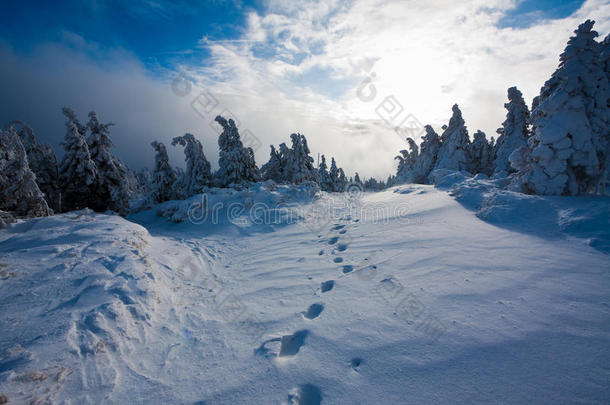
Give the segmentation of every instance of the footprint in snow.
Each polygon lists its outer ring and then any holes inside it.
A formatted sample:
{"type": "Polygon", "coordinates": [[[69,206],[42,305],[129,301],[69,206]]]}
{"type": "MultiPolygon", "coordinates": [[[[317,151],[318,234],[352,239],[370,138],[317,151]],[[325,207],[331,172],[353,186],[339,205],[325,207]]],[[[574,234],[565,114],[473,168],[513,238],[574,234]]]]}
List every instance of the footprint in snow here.
{"type": "Polygon", "coordinates": [[[341,263],[343,262],[343,258],[341,257],[337,257],[332,260],[336,263],[341,263]]]}
{"type": "Polygon", "coordinates": [[[351,359],[349,365],[354,371],[358,371],[359,366],[364,362],[364,360],[360,358],[356,357],[351,359]]]}
{"type": "Polygon", "coordinates": [[[305,384],[295,388],[294,388],[288,396],[287,403],[289,405],[317,405],[321,404],[322,400],[322,393],[320,389],[316,386],[312,384],[305,384]]]}
{"type": "Polygon", "coordinates": [[[321,292],[323,293],[332,290],[334,286],[334,280],[327,280],[329,281],[322,282],[321,285],[321,292]]]}
{"type": "Polygon", "coordinates": [[[337,246],[337,250],[341,252],[346,250],[347,248],[347,244],[343,243],[342,243],[337,246]]]}
{"type": "Polygon", "coordinates": [[[315,303],[311,305],[310,305],[307,311],[302,312],[303,316],[308,319],[314,319],[318,317],[322,312],[325,306],[321,303],[315,303]]]}
{"type": "Polygon", "coordinates": [[[344,228],[346,226],[344,225],[337,225],[331,229],[336,230],[340,230],[344,228]]]}
{"type": "Polygon", "coordinates": [[[281,344],[280,348],[279,357],[292,356],[296,355],[305,342],[305,340],[310,331],[307,330],[298,331],[291,335],[286,335],[282,336],[281,340],[281,344]]]}
{"type": "Polygon", "coordinates": [[[329,245],[332,245],[338,242],[339,238],[340,237],[333,237],[329,239],[328,242],[329,245]]]}
{"type": "Polygon", "coordinates": [[[342,270],[343,274],[346,274],[351,272],[352,271],[353,271],[354,266],[352,265],[344,265],[342,270]]]}
{"type": "Polygon", "coordinates": [[[262,343],[258,348],[254,350],[254,354],[263,356],[267,358],[280,357],[287,357],[296,355],[304,344],[309,332],[308,330],[300,330],[291,335],[285,335],[280,337],[269,339],[262,343]],[[278,342],[279,344],[279,350],[278,347],[278,342]]]}
{"type": "Polygon", "coordinates": [[[341,234],[345,234],[346,232],[346,230],[344,229],[339,232],[341,234]]]}

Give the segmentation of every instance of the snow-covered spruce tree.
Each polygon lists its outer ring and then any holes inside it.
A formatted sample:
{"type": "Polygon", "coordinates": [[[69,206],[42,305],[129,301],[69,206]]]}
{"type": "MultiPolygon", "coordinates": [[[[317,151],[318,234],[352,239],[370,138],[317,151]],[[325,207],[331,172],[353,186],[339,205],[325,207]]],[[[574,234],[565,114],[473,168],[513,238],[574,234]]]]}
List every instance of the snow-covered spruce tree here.
{"type": "Polygon", "coordinates": [[[347,186],[349,182],[342,168],[339,168],[339,172],[336,187],[336,191],[341,192],[346,191],[347,186]]]}
{"type": "Polygon", "coordinates": [[[493,151],[491,146],[487,140],[484,132],[478,130],[474,135],[474,139],[470,146],[470,155],[472,162],[471,170],[472,174],[477,174],[481,173],[490,176],[493,171],[493,151]]]}
{"type": "Polygon", "coordinates": [[[174,169],[171,167],[165,145],[161,142],[153,141],[151,144],[155,151],[155,166],[152,175],[152,180],[150,185],[151,191],[151,199],[153,203],[160,203],[174,199],[176,196],[174,189],[174,185],[176,182],[176,175],[174,169]]]}
{"type": "Polygon", "coordinates": [[[413,138],[406,138],[409,145],[409,151],[405,150],[401,150],[399,155],[394,158],[399,161],[397,169],[396,180],[399,183],[414,183],[418,176],[415,170],[415,165],[418,160],[419,154],[419,149],[413,138]]]}
{"type": "Polygon", "coordinates": [[[313,159],[310,155],[310,151],[307,144],[306,138],[302,134],[296,133],[291,134],[292,145],[285,170],[287,180],[291,183],[298,184],[308,181],[315,181],[316,173],[313,164],[313,159]]]}
{"type": "Polygon", "coordinates": [[[362,187],[363,187],[363,182],[362,182],[358,173],[359,172],[355,172],[353,183],[358,185],[362,187]]]}
{"type": "Polygon", "coordinates": [[[422,142],[420,146],[420,152],[414,166],[415,177],[414,180],[415,183],[424,184],[428,183],[428,177],[433,168],[434,168],[441,145],[441,141],[439,136],[429,124],[425,126],[426,133],[422,138],[422,142]]]}
{"type": "Polygon", "coordinates": [[[530,119],[530,114],[521,92],[515,87],[508,88],[508,98],[509,102],[504,105],[508,112],[501,128],[497,130],[499,136],[493,148],[495,157],[493,173],[495,177],[504,177],[516,171],[510,164],[509,156],[518,149],[526,146],[529,135],[529,131],[528,127],[530,119]]]}
{"type": "Polygon", "coordinates": [[[187,133],[183,136],[175,137],[172,142],[172,145],[175,146],[179,144],[185,147],[184,151],[185,155],[186,169],[182,177],[178,179],[185,196],[188,197],[201,193],[204,189],[210,185],[211,179],[211,166],[204,154],[202,145],[191,133],[187,133]]]}
{"type": "Polygon", "coordinates": [[[467,129],[461,112],[457,104],[452,107],[453,114],[448,125],[441,136],[441,146],[439,150],[437,160],[434,169],[444,169],[454,171],[464,171],[469,172],[471,169],[471,160],[469,155],[470,143],[467,129]]]}
{"type": "Polygon", "coordinates": [[[336,164],[334,157],[331,157],[331,165],[329,171],[329,175],[331,186],[331,191],[335,192],[339,191],[343,191],[341,187],[339,185],[339,170],[336,164]]]}
{"type": "Polygon", "coordinates": [[[0,210],[11,212],[15,215],[20,216],[44,216],[53,214],[36,182],[36,178],[34,173],[30,168],[28,164],[27,154],[19,136],[11,126],[7,131],[0,131],[0,210]]]}
{"type": "Polygon", "coordinates": [[[86,138],[85,139],[86,127],[80,124],[72,110],[64,107],[63,112],[67,119],[66,123],[67,131],[62,145],[65,151],[62,159],[59,165],[59,184],[61,192],[61,210],[65,212],[67,211],[86,208],[99,209],[101,205],[96,199],[95,187],[97,183],[97,169],[95,164],[91,157],[86,138]]]}
{"type": "Polygon", "coordinates": [[[290,159],[291,152],[290,148],[285,144],[287,143],[282,142],[279,146],[279,155],[281,163],[281,171],[282,175],[281,180],[283,182],[287,182],[289,181],[286,174],[286,168],[290,159]]]}
{"type": "Polygon", "coordinates": [[[283,182],[283,164],[281,156],[279,152],[277,152],[274,146],[270,145],[271,150],[270,153],[270,158],[268,162],[264,164],[261,168],[261,177],[263,181],[271,180],[277,183],[283,182]]]}
{"type": "Polygon", "coordinates": [[[605,147],[604,142],[608,135],[607,73],[600,59],[602,45],[595,40],[598,34],[592,30],[594,22],[589,19],[574,31],[576,35],[570,38],[564,51],[561,55],[559,67],[541,89],[541,93],[533,104],[532,115],[533,134],[528,141],[529,153],[520,153],[527,157],[527,165],[514,178],[513,187],[529,193],[559,195],[563,194],[574,195],[601,192],[601,188],[605,147]]]}
{"type": "Polygon", "coordinates": [[[243,147],[237,127],[232,119],[227,120],[223,117],[219,115],[215,119],[221,126],[223,130],[219,137],[218,142],[220,150],[219,165],[219,169],[216,174],[216,181],[219,186],[228,186],[232,184],[238,184],[246,182],[255,182],[259,180],[260,175],[254,159],[254,153],[252,149],[243,147]]]}
{"type": "Polygon", "coordinates": [[[386,189],[387,188],[391,187],[395,185],[395,176],[394,176],[390,174],[386,180],[385,185],[386,189]]]}
{"type": "Polygon", "coordinates": [[[37,142],[34,132],[30,126],[23,122],[19,121],[13,121],[8,126],[10,131],[11,127],[19,136],[27,154],[29,167],[34,172],[38,186],[44,194],[48,205],[55,211],[59,211],[59,199],[58,176],[57,158],[51,146],[47,144],[41,144],[37,142]]]}
{"type": "Polygon", "coordinates": [[[136,187],[136,194],[142,197],[150,195],[151,190],[152,178],[152,174],[149,169],[146,167],[136,173],[137,186],[136,187]]]}
{"type": "Polygon", "coordinates": [[[111,210],[116,212],[123,216],[129,214],[131,196],[130,187],[130,183],[127,169],[118,158],[114,157],[110,151],[114,146],[109,136],[110,128],[113,124],[112,123],[104,124],[100,123],[95,112],[91,111],[89,114],[89,121],[87,125],[89,129],[90,133],[87,139],[87,143],[91,157],[97,169],[97,176],[94,188],[95,198],[96,203],[92,208],[99,211],[111,210]]]}
{"type": "Polygon", "coordinates": [[[331,177],[326,164],[326,159],[324,155],[321,156],[321,161],[318,167],[317,172],[317,182],[322,190],[325,191],[330,192],[334,191],[334,185],[331,179],[331,177]]]}

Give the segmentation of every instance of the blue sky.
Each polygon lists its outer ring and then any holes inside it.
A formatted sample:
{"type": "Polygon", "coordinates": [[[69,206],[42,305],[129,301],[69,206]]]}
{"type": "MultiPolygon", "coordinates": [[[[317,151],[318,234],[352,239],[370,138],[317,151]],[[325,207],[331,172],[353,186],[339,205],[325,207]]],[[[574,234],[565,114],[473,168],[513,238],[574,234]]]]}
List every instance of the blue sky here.
{"type": "MultiPolygon", "coordinates": [[[[152,151],[146,146],[152,139],[168,142],[173,137],[190,131],[201,139],[212,165],[216,163],[217,145],[213,118],[196,113],[191,104],[203,92],[213,95],[218,104],[215,113],[233,114],[242,124],[240,130],[250,130],[263,146],[255,152],[258,164],[268,159],[268,145],[289,141],[290,132],[304,132],[313,151],[332,155],[349,172],[358,168],[363,176],[386,177],[393,169],[395,155],[406,143],[393,129],[400,124],[380,115],[393,102],[398,110],[438,129],[448,120],[453,102],[460,105],[471,133],[482,128],[490,138],[503,120],[507,87],[517,85],[530,101],[557,66],[558,57],[573,30],[588,17],[597,20],[596,29],[605,36],[610,29],[610,2],[606,0],[333,0],[183,1],[73,0],[52,2],[28,0],[0,4],[0,93],[0,124],[17,118],[30,123],[40,139],[51,143],[61,155],[60,142],[65,132],[60,107],[70,105],[83,119],[94,108],[103,120],[115,122],[113,137],[119,156],[136,168],[152,164],[152,151]],[[192,81],[189,94],[177,96],[170,85],[182,73],[192,81]],[[365,82],[374,87],[376,98],[364,102],[357,93],[365,82]]],[[[174,164],[182,164],[181,151],[169,148],[174,164]]]]}
{"type": "Polygon", "coordinates": [[[253,11],[262,12],[261,1],[139,1],[119,0],[101,1],[79,0],[54,1],[42,0],[26,0],[14,2],[4,2],[0,16],[0,30],[2,37],[17,49],[25,51],[44,41],[60,41],[66,32],[77,34],[86,40],[107,47],[120,47],[132,52],[153,70],[157,64],[167,68],[177,63],[200,63],[206,56],[206,49],[197,45],[204,35],[214,40],[239,38],[243,31],[247,13],[253,11]]]}
{"type": "MultiPolygon", "coordinates": [[[[140,1],[118,0],[101,1],[81,0],[49,1],[41,0],[25,0],[14,2],[4,2],[0,16],[0,32],[3,39],[19,50],[26,51],[44,41],[60,41],[66,32],[77,34],[86,40],[107,47],[120,47],[132,52],[152,70],[158,65],[168,68],[180,64],[197,64],[204,63],[209,54],[206,48],[198,45],[203,36],[213,40],[237,40],[243,35],[248,13],[264,14],[266,8],[263,0],[255,1],[140,1]]],[[[502,27],[525,27],[547,18],[553,19],[567,17],[581,6],[585,0],[522,0],[515,8],[509,9],[497,24],[502,27]]],[[[255,50],[258,56],[269,58],[276,56],[266,44],[259,44],[255,50]]],[[[312,72],[309,79],[312,83],[319,84],[320,74],[312,72]]],[[[297,62],[307,55],[296,55],[297,62]]]]}

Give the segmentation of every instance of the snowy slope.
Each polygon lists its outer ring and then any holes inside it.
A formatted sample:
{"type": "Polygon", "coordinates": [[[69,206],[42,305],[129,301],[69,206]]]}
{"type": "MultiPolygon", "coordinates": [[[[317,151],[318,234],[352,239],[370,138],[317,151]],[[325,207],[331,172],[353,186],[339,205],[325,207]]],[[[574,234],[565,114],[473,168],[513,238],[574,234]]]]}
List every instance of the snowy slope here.
{"type": "MultiPolygon", "coordinates": [[[[84,212],[26,221],[0,233],[0,392],[15,404],[35,400],[57,403],[272,403],[330,404],[351,403],[607,403],[610,399],[610,307],[609,256],[587,245],[588,241],[554,234],[552,238],[515,227],[484,222],[445,191],[426,186],[403,186],[361,196],[327,195],[299,206],[297,218],[305,218],[305,223],[280,217],[278,223],[261,223],[244,215],[242,220],[175,224],[148,211],[133,218],[140,226],[120,218],[84,212]]],[[[537,227],[535,215],[526,226],[537,227]]]]}

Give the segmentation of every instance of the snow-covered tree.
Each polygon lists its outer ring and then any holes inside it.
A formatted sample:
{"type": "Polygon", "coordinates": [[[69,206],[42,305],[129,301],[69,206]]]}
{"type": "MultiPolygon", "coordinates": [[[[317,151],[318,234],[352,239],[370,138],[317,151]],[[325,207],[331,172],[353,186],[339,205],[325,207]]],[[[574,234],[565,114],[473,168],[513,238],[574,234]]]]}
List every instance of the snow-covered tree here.
{"type": "Polygon", "coordinates": [[[185,147],[184,151],[185,155],[186,169],[182,177],[178,179],[181,189],[185,193],[184,197],[189,197],[201,193],[204,189],[210,185],[211,179],[211,166],[204,154],[202,145],[191,133],[187,133],[183,136],[175,137],[172,142],[172,145],[175,146],[179,144],[185,147]]]}
{"type": "Polygon", "coordinates": [[[152,179],[152,174],[149,169],[146,167],[136,173],[137,186],[136,191],[140,196],[145,196],[149,195],[151,191],[152,179]]]}
{"type": "Polygon", "coordinates": [[[604,158],[610,120],[608,116],[608,76],[601,61],[602,45],[595,40],[598,34],[592,30],[594,21],[588,20],[575,30],[575,36],[571,37],[564,51],[561,55],[559,67],[541,89],[541,93],[533,103],[532,116],[533,135],[528,139],[529,154],[522,151],[519,155],[526,156],[527,163],[521,172],[516,175],[512,185],[526,192],[541,194],[567,194],[571,195],[601,192],[604,158]]]}
{"type": "Polygon", "coordinates": [[[95,195],[95,206],[91,208],[101,211],[112,210],[124,216],[129,214],[131,193],[129,189],[130,185],[128,177],[128,170],[119,159],[113,156],[110,150],[114,147],[109,135],[110,129],[113,123],[104,124],[100,123],[95,112],[91,111],[89,114],[89,121],[87,125],[89,129],[90,133],[87,139],[87,143],[90,153],[91,158],[95,164],[97,172],[96,182],[93,191],[95,195]]]}
{"type": "Polygon", "coordinates": [[[286,178],[290,183],[299,184],[308,181],[315,181],[316,173],[313,164],[313,159],[310,155],[310,151],[307,144],[306,138],[302,134],[296,133],[291,134],[292,145],[285,170],[286,178]]]}
{"type": "Polygon", "coordinates": [[[13,121],[7,126],[14,130],[19,136],[27,154],[29,167],[34,172],[38,186],[44,194],[48,205],[55,211],[59,211],[59,199],[58,176],[57,158],[51,146],[47,144],[42,144],[37,142],[34,132],[30,126],[23,122],[19,121],[13,121]]]}
{"type": "Polygon", "coordinates": [[[434,168],[441,145],[441,141],[439,136],[430,125],[426,125],[425,128],[426,133],[422,138],[422,142],[420,146],[420,152],[415,164],[414,171],[416,175],[414,181],[416,183],[424,184],[428,183],[428,177],[432,169],[434,168]]]}
{"type": "Polygon", "coordinates": [[[414,183],[418,176],[414,169],[419,156],[419,149],[413,138],[406,138],[409,145],[409,150],[401,150],[399,155],[394,158],[399,161],[397,169],[396,180],[399,183],[414,183]]]}
{"type": "Polygon", "coordinates": [[[0,210],[11,212],[18,216],[46,216],[52,213],[44,197],[36,182],[36,178],[34,173],[30,168],[28,164],[27,154],[19,136],[11,126],[5,131],[0,131],[0,210]]]}
{"type": "Polygon", "coordinates": [[[353,183],[358,185],[363,186],[363,184],[357,171],[354,176],[354,178],[353,183]]]}
{"type": "Polygon", "coordinates": [[[490,176],[493,171],[493,151],[491,146],[487,140],[484,132],[478,130],[474,135],[474,139],[470,146],[470,156],[472,160],[471,165],[471,173],[476,174],[481,173],[490,176]]]}
{"type": "Polygon", "coordinates": [[[385,185],[383,181],[378,181],[374,178],[370,178],[365,181],[364,182],[363,186],[365,191],[380,191],[384,189],[385,185]]]}
{"type": "Polygon", "coordinates": [[[165,145],[161,142],[153,141],[151,144],[155,151],[155,166],[152,174],[151,191],[151,200],[155,203],[159,203],[170,200],[175,199],[176,195],[174,189],[174,185],[176,182],[176,174],[170,163],[165,145]]]}
{"type": "Polygon", "coordinates": [[[287,182],[288,180],[286,173],[286,167],[287,167],[291,152],[290,148],[284,143],[282,142],[279,146],[279,156],[281,163],[282,182],[287,182]]]}
{"type": "Polygon", "coordinates": [[[270,145],[271,150],[270,153],[270,158],[268,162],[264,164],[261,168],[261,177],[264,181],[268,180],[272,180],[277,183],[283,182],[283,164],[280,152],[277,152],[274,146],[270,145]]]}
{"type": "Polygon", "coordinates": [[[395,185],[395,176],[394,176],[390,174],[386,180],[385,184],[386,188],[387,188],[391,187],[395,185]]]}
{"type": "Polygon", "coordinates": [[[330,192],[334,191],[334,185],[331,179],[326,163],[326,159],[324,155],[321,156],[321,161],[318,167],[317,174],[317,181],[320,187],[324,191],[330,192]]]}
{"type": "Polygon", "coordinates": [[[336,190],[340,192],[341,192],[345,191],[349,182],[342,168],[339,168],[338,181],[337,179],[336,190]]]}
{"type": "Polygon", "coordinates": [[[67,131],[62,145],[65,151],[59,166],[59,184],[61,192],[61,207],[62,211],[67,211],[89,207],[94,209],[99,207],[98,202],[95,198],[95,194],[94,190],[97,180],[97,169],[95,164],[91,157],[86,138],[85,139],[86,127],[80,124],[72,110],[64,107],[63,112],[67,119],[66,123],[67,131]]]}
{"type": "Polygon", "coordinates": [[[501,128],[497,130],[499,136],[493,147],[495,157],[494,164],[494,176],[499,177],[505,177],[516,170],[510,164],[509,156],[518,149],[526,146],[529,135],[529,131],[528,127],[530,119],[530,114],[521,92],[515,87],[508,88],[508,96],[509,102],[504,105],[508,112],[501,128]]]}
{"type": "Polygon", "coordinates": [[[337,192],[338,191],[343,191],[343,189],[339,184],[339,170],[336,164],[334,157],[331,157],[331,165],[329,171],[329,176],[331,184],[331,191],[337,192]]]}
{"type": "Polygon", "coordinates": [[[467,129],[461,112],[457,104],[452,107],[453,114],[448,125],[441,136],[441,146],[439,150],[437,160],[434,169],[443,169],[455,171],[471,171],[471,160],[469,154],[470,142],[467,129]]]}
{"type": "Polygon", "coordinates": [[[256,165],[252,148],[244,148],[237,128],[233,119],[226,120],[223,116],[218,116],[214,119],[222,126],[223,130],[219,137],[218,142],[220,150],[219,169],[216,175],[216,181],[221,186],[227,186],[231,184],[239,184],[245,182],[256,182],[260,177],[259,171],[256,165]]]}

